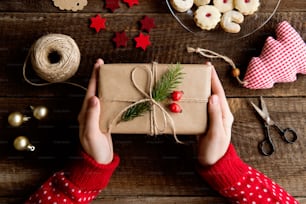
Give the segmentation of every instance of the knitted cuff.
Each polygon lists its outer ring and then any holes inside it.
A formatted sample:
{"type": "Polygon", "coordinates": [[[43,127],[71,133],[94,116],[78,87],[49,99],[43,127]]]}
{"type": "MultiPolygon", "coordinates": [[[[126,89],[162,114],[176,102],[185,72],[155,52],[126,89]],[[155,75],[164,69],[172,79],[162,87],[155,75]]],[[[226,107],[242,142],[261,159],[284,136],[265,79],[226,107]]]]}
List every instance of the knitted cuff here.
{"type": "Polygon", "coordinates": [[[243,162],[239,157],[236,152],[234,147],[231,143],[225,155],[218,161],[214,165],[205,167],[198,165],[197,169],[199,173],[202,177],[211,187],[220,192],[222,190],[227,188],[235,183],[241,178],[244,173],[248,171],[248,165],[243,162]]]}
{"type": "Polygon", "coordinates": [[[118,165],[120,160],[118,155],[114,154],[113,160],[111,163],[107,164],[103,164],[97,163],[94,159],[84,152],[81,152],[81,154],[82,158],[69,167],[65,174],[66,174],[67,178],[78,187],[84,190],[100,190],[106,187],[110,179],[110,178],[118,165]]]}

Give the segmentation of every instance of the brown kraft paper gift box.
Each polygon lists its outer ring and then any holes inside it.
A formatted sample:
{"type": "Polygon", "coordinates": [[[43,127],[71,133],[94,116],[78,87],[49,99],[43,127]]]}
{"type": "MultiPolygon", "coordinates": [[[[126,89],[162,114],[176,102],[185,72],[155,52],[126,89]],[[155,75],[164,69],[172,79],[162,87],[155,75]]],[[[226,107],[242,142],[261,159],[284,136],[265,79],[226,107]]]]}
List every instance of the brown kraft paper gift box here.
{"type": "Polygon", "coordinates": [[[183,75],[183,79],[176,90],[184,91],[182,99],[176,103],[182,108],[182,113],[171,113],[167,106],[172,102],[170,98],[162,102],[157,103],[165,110],[162,111],[157,105],[153,104],[150,111],[145,112],[144,114],[129,121],[123,121],[119,122],[124,109],[134,103],[144,99],[148,99],[150,94],[150,79],[153,79],[154,85],[169,68],[176,65],[170,64],[165,64],[150,63],[146,64],[105,64],[101,65],[99,76],[99,97],[101,105],[100,124],[100,128],[102,132],[120,133],[129,134],[147,134],[151,135],[166,134],[179,134],[188,135],[199,134],[205,132],[207,125],[207,106],[208,98],[211,93],[211,73],[212,65],[208,64],[181,64],[183,75]],[[132,74],[135,77],[132,79],[132,74]],[[165,111],[169,114],[164,114],[165,111]],[[145,94],[141,93],[142,90],[145,94]]]}

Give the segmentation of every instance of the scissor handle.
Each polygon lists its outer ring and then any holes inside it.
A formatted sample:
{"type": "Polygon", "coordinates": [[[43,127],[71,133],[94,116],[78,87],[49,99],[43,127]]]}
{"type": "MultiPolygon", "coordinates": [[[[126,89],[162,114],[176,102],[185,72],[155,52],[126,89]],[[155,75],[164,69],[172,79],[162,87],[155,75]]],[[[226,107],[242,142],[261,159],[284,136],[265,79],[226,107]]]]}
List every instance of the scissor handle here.
{"type": "Polygon", "coordinates": [[[274,145],[270,136],[269,126],[267,125],[265,125],[265,139],[259,143],[258,147],[260,152],[265,156],[269,156],[272,155],[275,150],[275,149],[274,145]]]}
{"type": "Polygon", "coordinates": [[[278,126],[276,124],[275,127],[277,127],[278,130],[283,139],[284,140],[288,143],[292,143],[291,144],[295,142],[297,139],[297,133],[292,128],[288,128],[282,129],[278,126]]]}

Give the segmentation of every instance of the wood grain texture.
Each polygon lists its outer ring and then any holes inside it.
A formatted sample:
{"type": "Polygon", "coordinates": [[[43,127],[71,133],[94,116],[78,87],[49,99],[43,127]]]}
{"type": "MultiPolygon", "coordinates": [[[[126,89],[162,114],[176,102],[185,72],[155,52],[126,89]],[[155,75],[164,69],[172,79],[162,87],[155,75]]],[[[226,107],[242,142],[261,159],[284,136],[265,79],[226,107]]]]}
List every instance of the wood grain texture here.
{"type": "MultiPolygon", "coordinates": [[[[22,75],[22,67],[30,47],[38,38],[48,33],[62,33],[70,35],[75,39],[80,48],[82,55],[81,64],[77,74],[70,80],[86,86],[93,62],[100,57],[104,59],[106,63],[129,63],[136,62],[141,63],[150,62],[153,60],[162,63],[201,63],[210,60],[195,54],[188,54],[185,46],[199,47],[210,49],[232,58],[244,75],[247,65],[251,57],[259,55],[265,40],[268,35],[272,36],[276,33],[272,32],[277,23],[283,20],[291,19],[290,23],[294,26],[304,39],[306,39],[306,34],[302,34],[306,29],[306,23],[301,23],[306,17],[305,12],[297,13],[278,13],[261,32],[257,32],[250,38],[238,41],[224,40],[220,39],[214,39],[200,38],[186,32],[176,23],[172,17],[167,14],[151,14],[150,16],[155,18],[157,27],[150,32],[151,36],[152,46],[148,48],[146,52],[134,48],[135,45],[132,39],[139,34],[139,30],[137,22],[142,18],[143,14],[137,14],[133,15],[125,14],[111,14],[107,17],[109,25],[107,31],[96,34],[93,30],[88,28],[88,22],[90,17],[95,14],[45,13],[38,14],[28,13],[0,13],[0,24],[2,31],[0,34],[0,38],[5,40],[0,42],[0,70],[3,74],[0,78],[3,86],[6,87],[6,91],[0,93],[11,96],[57,96],[63,94],[55,87],[46,87],[37,89],[25,84],[22,75]],[[112,41],[115,32],[124,29],[130,39],[127,48],[116,49],[112,41]],[[16,93],[15,88],[21,89],[16,93]],[[238,42],[240,47],[235,46],[238,42]],[[119,25],[123,25],[120,29],[119,25]]],[[[266,95],[289,96],[303,96],[306,94],[304,89],[306,81],[304,76],[300,76],[296,82],[276,85],[274,90],[267,90],[251,91],[240,87],[236,80],[230,76],[230,66],[221,60],[212,60],[219,74],[222,79],[225,90],[228,96],[243,96],[266,95]]],[[[75,93],[74,88],[68,87],[64,91],[67,95],[71,92],[75,93]]],[[[29,79],[40,82],[38,77],[32,74],[29,79]]],[[[264,18],[265,14],[258,14],[260,19],[260,17],[264,18]]],[[[27,69],[31,70],[30,63],[27,69]]],[[[215,36],[211,35],[208,37],[212,38],[215,36]]]]}
{"type": "MultiPolygon", "coordinates": [[[[57,13],[62,12],[64,13],[68,11],[60,11],[53,5],[52,1],[44,0],[37,1],[33,0],[26,0],[22,1],[18,0],[13,0],[9,1],[5,1],[1,2],[0,7],[0,11],[7,12],[12,12],[16,11],[21,12],[35,12],[39,13],[44,12],[52,12],[57,13]]],[[[115,13],[122,13],[127,11],[133,13],[169,13],[166,5],[165,0],[139,0],[139,5],[133,6],[130,10],[126,3],[121,2],[119,3],[120,7],[115,13]]],[[[281,11],[304,11],[306,10],[305,6],[305,2],[302,0],[282,0],[279,9],[281,11]]],[[[85,12],[83,13],[89,12],[93,12],[104,13],[109,12],[105,7],[104,1],[96,0],[88,1],[88,5],[81,11],[79,11],[76,13],[85,12]]],[[[275,5],[276,0],[272,0],[268,1],[262,2],[262,4],[268,4],[267,8],[271,8],[270,4],[271,5],[275,5]]]]}
{"type": "MultiPolygon", "coordinates": [[[[115,151],[121,156],[121,163],[114,175],[107,189],[102,192],[102,201],[106,197],[111,200],[119,198],[119,202],[125,197],[130,200],[132,196],[141,196],[145,201],[147,195],[158,197],[195,196],[195,203],[206,200],[206,196],[211,197],[218,196],[200,178],[194,170],[195,154],[195,136],[183,136],[188,145],[181,145],[175,144],[174,139],[170,136],[149,137],[144,135],[113,135],[115,151]]],[[[21,195],[25,198],[56,170],[63,168],[65,163],[72,161],[78,156],[77,151],[78,144],[76,122],[74,113],[67,114],[68,106],[77,108],[80,104],[68,99],[63,100],[55,99],[37,99],[36,104],[45,104],[53,108],[49,117],[46,121],[28,123],[19,129],[14,129],[7,126],[2,130],[5,137],[0,140],[1,147],[0,178],[0,196],[8,196],[21,195]],[[15,135],[28,133],[37,150],[34,154],[15,152],[10,144],[15,135]]],[[[298,98],[272,98],[266,98],[267,107],[273,107],[270,115],[284,127],[293,127],[299,135],[297,142],[291,145],[285,143],[277,136],[276,132],[272,130],[276,151],[271,157],[264,157],[257,151],[257,143],[263,139],[263,131],[261,122],[247,102],[251,100],[257,103],[255,98],[230,98],[229,103],[235,118],[232,140],[239,154],[243,160],[266,174],[286,189],[293,195],[299,197],[305,196],[304,185],[306,180],[305,163],[305,140],[303,136],[305,132],[306,104],[305,100],[298,98]]],[[[16,99],[9,99],[0,100],[0,109],[5,110],[24,109],[24,103],[29,103],[30,99],[22,98],[15,104],[16,99]]],[[[6,124],[6,117],[3,117],[1,123],[6,124]]],[[[166,197],[164,202],[168,203],[166,197]]]]}
{"type": "MultiPolygon", "coordinates": [[[[70,81],[86,86],[95,60],[100,57],[107,63],[145,63],[154,60],[161,63],[202,63],[208,60],[197,55],[186,53],[186,46],[201,47],[213,50],[232,58],[244,74],[250,58],[259,55],[266,38],[274,35],[276,24],[286,19],[306,41],[306,0],[283,0],[278,11],[267,24],[254,34],[241,40],[235,40],[218,32],[197,36],[187,32],[176,22],[169,12],[164,1],[148,0],[139,0],[140,4],[129,9],[126,4],[120,2],[121,8],[112,13],[104,9],[104,1],[91,0],[86,8],[79,12],[61,11],[54,7],[51,0],[31,1],[33,0],[0,1],[0,88],[0,203],[22,203],[46,179],[55,171],[61,169],[68,163],[77,159],[79,147],[77,117],[85,92],[69,85],[58,84],[45,87],[32,87],[23,80],[22,67],[31,46],[38,38],[48,33],[61,33],[69,35],[75,39],[82,53],[81,63],[78,72],[70,81]],[[7,117],[10,112],[17,110],[31,116],[29,105],[46,105],[50,110],[49,116],[43,121],[32,120],[18,128],[12,128],[7,123],[7,117]],[[152,44],[145,52],[136,48],[133,39],[140,31],[139,21],[145,15],[155,18],[156,27],[150,32],[152,44]],[[12,146],[12,142],[17,135],[26,135],[38,149],[33,153],[16,152],[12,146]],[[89,19],[98,13],[107,19],[107,30],[98,33],[89,28],[89,19]],[[126,48],[116,49],[112,40],[114,33],[124,30],[130,39],[126,48]]],[[[299,75],[298,80],[292,83],[278,84],[272,89],[264,90],[250,90],[240,87],[236,81],[229,76],[230,68],[224,61],[215,59],[211,61],[215,66],[222,82],[235,120],[232,133],[232,141],[243,160],[266,174],[286,189],[302,203],[306,203],[305,185],[306,181],[305,141],[306,123],[306,76],[299,75]],[[273,118],[284,127],[292,127],[298,132],[299,138],[295,144],[286,144],[279,138],[276,132],[272,130],[276,151],[271,157],[264,157],[258,152],[257,145],[263,138],[263,128],[260,119],[248,104],[249,99],[258,104],[258,96],[264,96],[273,118]]],[[[171,136],[150,137],[143,135],[114,135],[114,148],[121,158],[121,163],[107,188],[101,194],[94,203],[227,203],[205,183],[204,183],[194,170],[195,156],[195,136],[182,136],[188,145],[177,145],[171,136]]],[[[262,21],[270,15],[271,8],[266,10],[260,10],[257,14],[258,21],[262,21]]],[[[40,79],[33,73],[29,62],[27,72],[30,79],[40,83],[40,79]]],[[[243,25],[251,31],[255,27],[250,22],[243,25]]],[[[273,1],[266,1],[267,6],[273,1]]]]}

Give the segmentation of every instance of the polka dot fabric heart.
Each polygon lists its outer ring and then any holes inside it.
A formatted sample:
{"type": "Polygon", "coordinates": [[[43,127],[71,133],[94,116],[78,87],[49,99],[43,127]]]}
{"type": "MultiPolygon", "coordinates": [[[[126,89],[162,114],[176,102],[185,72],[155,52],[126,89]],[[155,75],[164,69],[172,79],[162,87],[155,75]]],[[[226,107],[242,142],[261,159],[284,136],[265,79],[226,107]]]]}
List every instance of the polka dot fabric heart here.
{"type": "Polygon", "coordinates": [[[296,74],[306,74],[306,47],[305,43],[299,34],[295,30],[288,22],[284,21],[279,24],[276,29],[276,35],[277,39],[271,38],[273,37],[268,37],[265,43],[262,51],[259,57],[255,57],[250,60],[244,80],[247,83],[243,86],[250,89],[265,89],[272,88],[275,83],[279,83],[292,82],[296,80],[296,74]]]}

